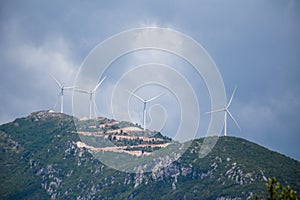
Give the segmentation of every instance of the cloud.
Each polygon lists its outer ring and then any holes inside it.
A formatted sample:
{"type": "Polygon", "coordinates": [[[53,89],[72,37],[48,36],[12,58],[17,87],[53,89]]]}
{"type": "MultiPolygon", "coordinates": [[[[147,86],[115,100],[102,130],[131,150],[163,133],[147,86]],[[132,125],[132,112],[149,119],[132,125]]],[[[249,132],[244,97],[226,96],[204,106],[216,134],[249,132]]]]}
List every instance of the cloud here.
{"type": "Polygon", "coordinates": [[[262,144],[267,147],[290,155],[297,159],[300,148],[298,144],[298,137],[296,133],[300,130],[298,124],[300,104],[299,102],[300,94],[297,88],[292,88],[276,98],[274,95],[266,97],[266,100],[262,101],[263,97],[259,100],[251,100],[247,102],[243,102],[239,101],[235,107],[233,103],[233,113],[237,118],[242,128],[242,130],[239,134],[233,124],[230,128],[235,134],[262,144]]]}
{"type": "Polygon", "coordinates": [[[3,123],[17,116],[27,115],[29,113],[36,110],[45,109],[50,109],[55,103],[56,97],[58,93],[58,88],[49,76],[47,72],[51,72],[53,74],[64,84],[73,84],[74,79],[77,66],[71,58],[72,56],[69,46],[62,37],[50,38],[46,40],[41,44],[37,44],[23,37],[21,29],[14,20],[7,30],[6,36],[15,38],[5,42],[5,46],[0,47],[1,57],[1,84],[0,88],[2,93],[1,99],[2,105],[4,102],[6,106],[1,106],[0,122],[3,123]]]}

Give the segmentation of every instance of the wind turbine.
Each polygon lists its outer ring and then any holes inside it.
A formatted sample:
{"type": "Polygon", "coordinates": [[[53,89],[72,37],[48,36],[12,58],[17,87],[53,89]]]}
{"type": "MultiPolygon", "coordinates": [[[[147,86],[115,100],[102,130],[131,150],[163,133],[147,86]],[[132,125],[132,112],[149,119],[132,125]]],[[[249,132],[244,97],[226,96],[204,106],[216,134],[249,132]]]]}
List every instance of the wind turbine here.
{"type": "MultiPolygon", "coordinates": [[[[49,74],[56,83],[57,85],[60,89],[59,95],[61,99],[61,104],[60,108],[62,110],[59,112],[63,113],[64,104],[63,101],[64,90],[72,90],[75,88],[72,86],[67,86],[67,87],[61,84],[53,75],[49,73],[49,74]]],[[[56,102],[55,106],[56,108],[57,100],[56,102]]]]}
{"type": "Polygon", "coordinates": [[[99,81],[97,85],[92,90],[88,91],[74,89],[74,91],[83,93],[88,94],[90,98],[89,99],[89,119],[93,118],[92,117],[92,108],[93,104],[95,107],[95,93],[96,91],[105,79],[107,77],[105,77],[100,81],[99,81]]]}
{"type": "Polygon", "coordinates": [[[143,105],[143,129],[145,133],[146,129],[146,107],[147,103],[148,103],[155,100],[156,99],[163,95],[164,94],[160,94],[147,100],[144,99],[132,92],[128,90],[128,92],[134,96],[143,103],[144,107],[143,105]]]}
{"type": "Polygon", "coordinates": [[[237,88],[235,86],[235,88],[227,105],[225,105],[225,107],[221,109],[214,110],[209,112],[206,112],[206,114],[220,112],[225,112],[224,121],[224,136],[227,136],[227,115],[229,115],[232,120],[233,120],[237,127],[241,130],[241,129],[238,123],[230,112],[229,109],[229,108],[231,104],[237,88]]]}

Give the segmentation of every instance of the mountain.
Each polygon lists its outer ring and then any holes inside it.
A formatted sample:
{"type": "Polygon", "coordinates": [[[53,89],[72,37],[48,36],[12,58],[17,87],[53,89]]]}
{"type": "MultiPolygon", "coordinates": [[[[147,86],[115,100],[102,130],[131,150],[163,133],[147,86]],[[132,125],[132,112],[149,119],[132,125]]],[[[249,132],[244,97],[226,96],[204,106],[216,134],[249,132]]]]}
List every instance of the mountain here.
{"type": "Polygon", "coordinates": [[[111,119],[101,118],[90,120],[77,119],[67,115],[48,111],[38,111],[28,116],[0,126],[0,199],[216,199],[220,200],[239,199],[251,199],[254,194],[260,194],[268,178],[275,176],[279,182],[290,185],[299,193],[300,185],[300,162],[243,139],[234,137],[220,137],[212,151],[205,158],[199,158],[199,150],[204,138],[194,140],[185,153],[176,161],[164,168],[160,168],[152,172],[138,173],[123,172],[107,167],[92,155],[92,151],[97,151],[128,155],[135,157],[151,156],[156,150],[172,146],[175,142],[159,133],[149,131],[143,134],[139,126],[128,122],[119,122],[111,119]],[[107,148],[100,146],[93,149],[91,143],[101,142],[101,138],[107,139],[121,148],[107,148]],[[93,139],[90,144],[85,144],[82,139],[89,136],[93,139]]]}

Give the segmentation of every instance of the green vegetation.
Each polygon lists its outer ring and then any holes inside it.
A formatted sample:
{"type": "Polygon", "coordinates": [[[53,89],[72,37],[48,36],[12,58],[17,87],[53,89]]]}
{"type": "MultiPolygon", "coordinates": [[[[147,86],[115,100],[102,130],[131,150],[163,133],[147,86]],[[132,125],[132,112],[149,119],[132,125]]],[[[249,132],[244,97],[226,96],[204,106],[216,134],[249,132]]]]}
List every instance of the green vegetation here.
{"type": "MultiPolygon", "coordinates": [[[[259,194],[264,188],[268,178],[276,176],[278,181],[299,191],[300,185],[300,163],[281,154],[274,152],[244,139],[232,137],[220,137],[216,145],[206,157],[200,159],[199,152],[203,139],[194,140],[185,153],[176,161],[164,168],[158,168],[151,173],[136,174],[121,172],[106,166],[90,154],[87,149],[77,147],[76,142],[80,141],[74,123],[78,120],[63,114],[41,111],[0,126],[0,199],[130,199],[231,199],[247,199],[254,198],[254,194],[259,194]]],[[[99,117],[94,128],[92,120],[82,121],[86,128],[93,130],[104,130],[100,126],[114,121],[99,117]]],[[[175,143],[165,148],[151,150],[162,157],[170,156],[168,153],[181,147],[181,144],[175,143]]],[[[285,191],[291,192],[288,186],[280,187],[275,182],[269,185],[279,194],[285,191]]],[[[123,157],[127,159],[128,153],[110,153],[105,154],[108,158],[114,156],[114,162],[123,157]]],[[[138,147],[131,147],[127,150],[142,150],[153,153],[146,145],[145,149],[138,147]]],[[[95,136],[94,140],[90,139],[91,144],[102,141],[100,136],[95,136]]],[[[122,128],[132,124],[128,122],[118,123],[118,127],[122,128]]],[[[159,133],[150,133],[154,137],[168,139],[159,133]]],[[[131,156],[129,162],[135,163],[135,157],[131,156]]],[[[121,165],[124,163],[114,163],[114,165],[121,165]]],[[[117,141],[112,137],[112,141],[117,141]]],[[[157,165],[161,164],[157,160],[157,165]]]]}
{"type": "Polygon", "coordinates": [[[277,181],[275,177],[268,179],[268,183],[266,183],[266,186],[267,192],[262,192],[263,193],[262,197],[260,197],[256,195],[255,198],[256,200],[263,199],[261,198],[268,200],[299,200],[300,198],[300,196],[297,196],[296,191],[293,190],[290,185],[284,186],[283,186],[278,182],[277,181]],[[264,194],[266,193],[266,195],[264,194]]]}
{"type": "Polygon", "coordinates": [[[135,151],[150,152],[156,151],[162,148],[160,147],[153,147],[147,146],[145,147],[128,147],[124,150],[129,151],[135,151]]]}
{"type": "Polygon", "coordinates": [[[153,138],[159,138],[169,141],[173,140],[172,139],[168,137],[163,135],[159,132],[154,131],[152,136],[150,137],[153,138]]]}

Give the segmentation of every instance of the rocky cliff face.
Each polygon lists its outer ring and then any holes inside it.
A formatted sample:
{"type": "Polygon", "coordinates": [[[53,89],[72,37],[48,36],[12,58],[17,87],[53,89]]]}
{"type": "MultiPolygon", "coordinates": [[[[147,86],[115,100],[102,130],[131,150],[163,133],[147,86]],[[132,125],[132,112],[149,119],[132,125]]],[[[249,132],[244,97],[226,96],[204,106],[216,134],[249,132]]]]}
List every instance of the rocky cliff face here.
{"type": "MultiPolygon", "coordinates": [[[[171,143],[171,140],[157,133],[148,132],[147,135],[139,135],[139,126],[126,122],[119,122],[99,117],[99,126],[92,128],[88,121],[82,122],[89,130],[75,130],[74,121],[80,121],[67,115],[45,111],[41,111],[32,114],[27,117],[18,119],[10,123],[0,126],[0,193],[1,199],[34,199],[38,198],[61,199],[220,199],[251,199],[255,193],[260,194],[268,177],[276,176],[280,182],[291,185],[297,190],[300,186],[300,163],[287,157],[240,138],[228,137],[220,137],[214,149],[204,158],[200,158],[198,152],[204,139],[196,139],[186,152],[178,160],[163,168],[159,168],[147,173],[127,173],[112,169],[103,164],[91,154],[91,149],[83,145],[77,145],[82,141],[78,132],[108,139],[109,135],[112,142],[122,147],[122,153],[129,154],[133,156],[146,156],[145,151],[150,154],[156,150],[157,144],[171,143]],[[133,134],[126,134],[130,131],[137,131],[133,134]]],[[[165,148],[161,144],[158,148],[165,148]]]]}

